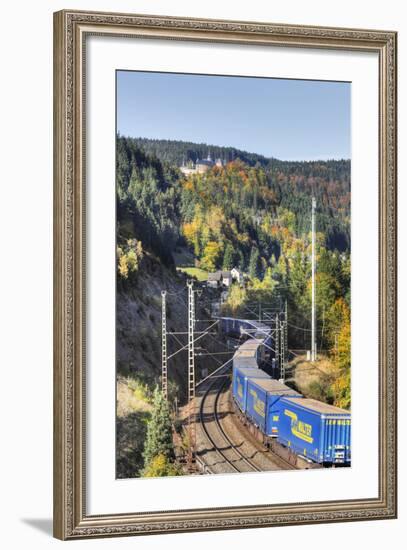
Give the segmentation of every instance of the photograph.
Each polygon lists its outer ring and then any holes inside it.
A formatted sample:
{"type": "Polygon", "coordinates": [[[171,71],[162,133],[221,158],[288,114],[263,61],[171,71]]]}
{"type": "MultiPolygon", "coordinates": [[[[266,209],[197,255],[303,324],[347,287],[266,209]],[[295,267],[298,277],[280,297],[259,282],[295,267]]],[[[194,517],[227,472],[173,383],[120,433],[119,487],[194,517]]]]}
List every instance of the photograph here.
{"type": "Polygon", "coordinates": [[[397,518],[397,31],[363,26],[363,18],[347,25],[283,21],[216,18],[74,10],[54,12],[53,250],[54,536],[60,540],[255,528],[397,518]]]}
{"type": "Polygon", "coordinates": [[[351,395],[351,375],[351,82],[126,70],[116,69],[116,242],[112,257],[116,263],[116,458],[116,479],[243,473],[289,470],[333,469],[351,467],[351,395]]]}

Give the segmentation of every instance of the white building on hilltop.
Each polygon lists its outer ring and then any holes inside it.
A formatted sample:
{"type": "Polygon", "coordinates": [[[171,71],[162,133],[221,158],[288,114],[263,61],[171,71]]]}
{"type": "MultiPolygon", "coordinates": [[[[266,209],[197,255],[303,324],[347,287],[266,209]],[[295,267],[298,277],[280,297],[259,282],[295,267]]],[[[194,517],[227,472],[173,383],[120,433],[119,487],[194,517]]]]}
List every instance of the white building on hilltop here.
{"type": "Polygon", "coordinates": [[[207,172],[211,168],[215,166],[221,167],[224,166],[224,162],[220,158],[213,162],[209,151],[206,159],[198,159],[195,164],[191,163],[187,165],[184,163],[180,168],[181,172],[186,175],[195,174],[202,174],[207,172]]]}

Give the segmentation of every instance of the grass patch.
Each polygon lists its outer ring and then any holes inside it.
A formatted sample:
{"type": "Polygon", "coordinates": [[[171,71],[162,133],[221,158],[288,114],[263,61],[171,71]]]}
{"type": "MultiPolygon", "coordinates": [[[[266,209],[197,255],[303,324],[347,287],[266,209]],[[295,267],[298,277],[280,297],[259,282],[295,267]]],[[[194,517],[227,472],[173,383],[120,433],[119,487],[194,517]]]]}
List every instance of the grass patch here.
{"type": "Polygon", "coordinates": [[[338,372],[333,364],[328,357],[321,355],[315,363],[308,361],[305,355],[297,357],[288,365],[287,371],[292,377],[290,385],[295,386],[296,389],[306,397],[314,399],[331,404],[333,404],[334,397],[332,394],[332,384],[338,376],[338,372]]]}
{"type": "Polygon", "coordinates": [[[177,270],[181,271],[191,277],[195,277],[198,281],[202,282],[207,280],[208,274],[207,272],[199,268],[193,267],[178,267],[177,270]]]}
{"type": "Polygon", "coordinates": [[[152,408],[151,401],[151,393],[148,389],[147,385],[130,378],[127,379],[120,377],[117,382],[117,417],[124,417],[132,413],[139,412],[151,412],[152,408]]]}

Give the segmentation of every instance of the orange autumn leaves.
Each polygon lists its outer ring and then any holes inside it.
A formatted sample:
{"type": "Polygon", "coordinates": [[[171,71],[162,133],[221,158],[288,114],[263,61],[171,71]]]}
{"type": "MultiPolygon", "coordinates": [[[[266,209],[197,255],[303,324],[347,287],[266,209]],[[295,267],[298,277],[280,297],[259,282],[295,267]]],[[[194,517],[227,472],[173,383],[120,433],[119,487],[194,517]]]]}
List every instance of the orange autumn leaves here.
{"type": "Polygon", "coordinates": [[[263,172],[248,166],[239,160],[235,160],[222,167],[215,167],[206,173],[191,175],[182,182],[183,190],[188,192],[192,200],[195,204],[192,219],[182,224],[181,232],[189,246],[193,249],[198,264],[204,269],[211,271],[221,267],[222,259],[228,243],[232,246],[237,243],[249,246],[251,240],[249,235],[243,228],[238,228],[235,217],[226,215],[225,210],[232,202],[235,209],[242,209],[250,203],[256,206],[260,201],[263,205],[269,202],[275,207],[275,195],[268,187],[263,172]]]}

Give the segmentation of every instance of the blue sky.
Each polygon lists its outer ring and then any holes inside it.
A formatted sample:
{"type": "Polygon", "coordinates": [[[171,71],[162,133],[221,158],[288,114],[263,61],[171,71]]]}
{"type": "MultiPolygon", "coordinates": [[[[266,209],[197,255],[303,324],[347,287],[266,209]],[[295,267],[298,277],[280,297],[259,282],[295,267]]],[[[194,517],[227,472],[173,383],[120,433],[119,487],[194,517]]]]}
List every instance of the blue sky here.
{"type": "Polygon", "coordinates": [[[224,146],[228,146],[285,160],[323,160],[335,158],[350,158],[351,152],[350,135],[350,93],[351,85],[347,83],[259,78],[252,78],[117,71],[117,131],[124,136],[182,140],[224,146]]]}

